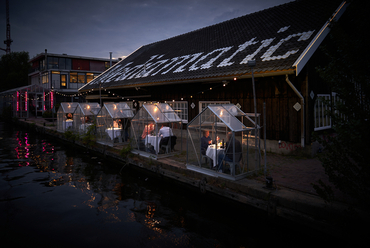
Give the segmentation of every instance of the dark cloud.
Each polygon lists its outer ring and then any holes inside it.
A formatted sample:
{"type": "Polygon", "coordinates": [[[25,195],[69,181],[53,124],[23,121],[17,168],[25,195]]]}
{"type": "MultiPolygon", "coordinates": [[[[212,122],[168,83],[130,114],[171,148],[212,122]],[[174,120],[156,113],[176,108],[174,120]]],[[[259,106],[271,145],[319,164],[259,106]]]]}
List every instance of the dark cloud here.
{"type": "MultiPolygon", "coordinates": [[[[65,53],[73,55],[108,58],[109,52],[113,52],[113,57],[120,57],[131,53],[140,46],[165,39],[211,25],[247,14],[255,12],[291,1],[289,0],[269,0],[265,1],[245,0],[190,0],[184,1],[162,0],[82,0],[78,1],[72,0],[55,1],[51,0],[11,0],[10,5],[10,14],[11,36],[13,42],[11,46],[11,51],[28,51],[31,57],[47,49],[51,53],[65,53]]],[[[2,41],[6,39],[5,1],[1,1],[0,10],[0,47],[6,48],[2,41]]],[[[0,50],[0,55],[6,53],[0,50]]]]}

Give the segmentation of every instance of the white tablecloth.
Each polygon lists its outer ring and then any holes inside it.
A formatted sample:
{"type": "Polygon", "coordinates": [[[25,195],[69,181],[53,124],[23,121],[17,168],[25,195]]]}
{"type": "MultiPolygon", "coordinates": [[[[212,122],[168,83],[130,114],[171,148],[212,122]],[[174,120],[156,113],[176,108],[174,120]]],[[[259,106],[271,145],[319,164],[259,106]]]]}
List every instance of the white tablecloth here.
{"type": "Polygon", "coordinates": [[[68,128],[72,128],[73,122],[73,120],[67,120],[63,123],[65,123],[65,130],[68,130],[68,128]]]}
{"type": "Polygon", "coordinates": [[[215,145],[209,145],[206,151],[206,156],[207,156],[213,160],[213,167],[217,166],[218,155],[221,153],[223,153],[225,149],[221,148],[218,147],[217,151],[217,155],[216,156],[215,145]]]}
{"type": "Polygon", "coordinates": [[[161,137],[151,135],[147,135],[144,140],[145,140],[145,145],[150,144],[154,147],[154,149],[156,152],[157,154],[159,151],[159,145],[161,138],[161,137]]]}
{"type": "Polygon", "coordinates": [[[84,123],[86,124],[81,124],[80,127],[80,131],[85,132],[87,132],[89,126],[94,125],[90,123],[84,123]]]}
{"type": "Polygon", "coordinates": [[[122,128],[109,128],[104,131],[109,135],[109,136],[111,139],[112,140],[117,137],[121,137],[122,128]]]}

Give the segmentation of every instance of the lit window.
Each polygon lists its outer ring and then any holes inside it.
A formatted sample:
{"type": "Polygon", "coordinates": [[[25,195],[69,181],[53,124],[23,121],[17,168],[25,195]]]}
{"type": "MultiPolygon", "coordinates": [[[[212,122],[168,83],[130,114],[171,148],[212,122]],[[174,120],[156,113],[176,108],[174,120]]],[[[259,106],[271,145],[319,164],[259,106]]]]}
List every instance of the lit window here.
{"type": "Polygon", "coordinates": [[[85,82],[86,84],[85,74],[86,73],[78,73],[78,83],[84,84],[85,82]]]}
{"type": "Polygon", "coordinates": [[[49,83],[49,77],[48,73],[44,73],[42,76],[42,84],[46,84],[49,83]]]}
{"type": "Polygon", "coordinates": [[[61,82],[61,86],[63,87],[66,87],[67,83],[66,85],[66,75],[61,75],[61,80],[60,78],[61,82]]]}
{"type": "Polygon", "coordinates": [[[77,72],[71,72],[70,75],[70,83],[77,83],[78,81],[78,77],[77,72]]]}
{"type": "Polygon", "coordinates": [[[86,79],[87,83],[88,83],[94,79],[94,74],[92,73],[86,73],[86,79]]]}

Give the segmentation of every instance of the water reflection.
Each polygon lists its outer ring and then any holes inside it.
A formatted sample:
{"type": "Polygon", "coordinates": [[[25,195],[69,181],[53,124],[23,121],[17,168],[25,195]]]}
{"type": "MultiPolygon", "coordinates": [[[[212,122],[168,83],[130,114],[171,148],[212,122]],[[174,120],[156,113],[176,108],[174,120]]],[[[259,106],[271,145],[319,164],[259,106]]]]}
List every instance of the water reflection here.
{"type": "MultiPolygon", "coordinates": [[[[94,210],[96,216],[105,216],[98,221],[105,223],[139,223],[157,234],[151,234],[149,240],[158,239],[158,234],[163,238],[167,239],[168,233],[163,231],[167,228],[163,223],[166,222],[161,218],[157,216],[157,197],[151,190],[139,185],[130,178],[124,178],[117,173],[117,167],[114,174],[110,173],[108,168],[104,168],[111,161],[92,156],[87,152],[80,153],[73,151],[66,151],[62,145],[56,147],[46,139],[23,131],[15,131],[13,136],[4,137],[5,141],[10,149],[9,166],[14,168],[15,164],[19,167],[32,167],[37,169],[33,172],[44,175],[33,181],[40,182],[46,187],[67,187],[78,191],[79,197],[84,200],[71,206],[75,208],[88,208],[94,210]]],[[[177,234],[172,237],[177,244],[177,234]]],[[[148,234],[148,230],[143,229],[141,232],[148,234]]],[[[15,180],[20,178],[12,178],[15,180]]]]}
{"type": "MultiPolygon", "coordinates": [[[[282,222],[271,224],[262,212],[215,198],[208,197],[170,184],[155,177],[118,164],[81,149],[56,142],[47,137],[7,127],[0,123],[0,136],[3,140],[0,144],[0,207],[1,229],[7,238],[20,242],[19,233],[28,237],[36,247],[45,247],[39,243],[57,247],[172,247],[259,247],[265,240],[267,234],[277,244],[287,247],[295,246],[305,238],[305,243],[314,245],[321,236],[314,232],[305,235],[304,228],[289,227],[282,222]]],[[[29,247],[29,243],[21,244],[29,247]]]]}

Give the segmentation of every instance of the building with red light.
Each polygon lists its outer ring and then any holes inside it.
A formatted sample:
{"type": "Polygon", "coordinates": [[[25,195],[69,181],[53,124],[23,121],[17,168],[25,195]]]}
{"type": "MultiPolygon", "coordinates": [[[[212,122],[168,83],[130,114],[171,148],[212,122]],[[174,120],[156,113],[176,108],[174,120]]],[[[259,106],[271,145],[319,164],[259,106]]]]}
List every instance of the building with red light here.
{"type": "Polygon", "coordinates": [[[30,60],[31,70],[28,76],[28,85],[21,87],[8,90],[0,93],[0,109],[1,113],[7,107],[11,108],[13,117],[26,118],[33,116],[40,116],[46,111],[50,111],[54,110],[56,112],[60,102],[85,102],[84,94],[79,94],[78,89],[91,81],[111,66],[117,63],[118,59],[107,58],[109,59],[100,58],[77,56],[62,54],[57,54],[47,53],[46,49],[45,52],[37,55],[30,60]]]}

